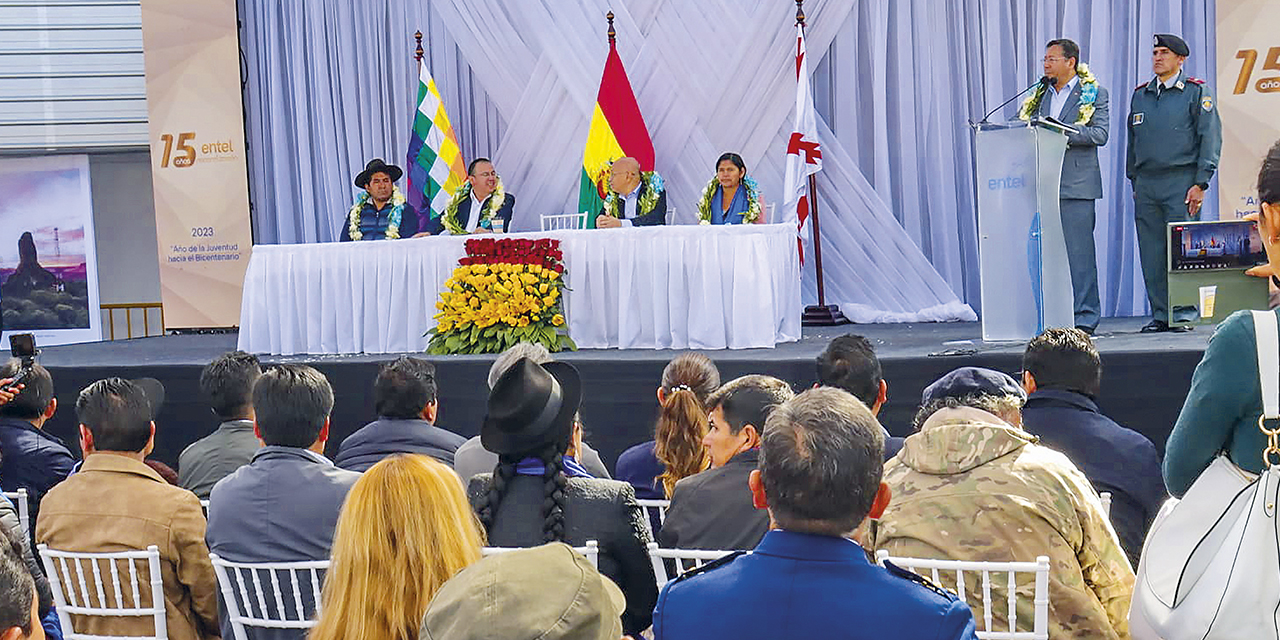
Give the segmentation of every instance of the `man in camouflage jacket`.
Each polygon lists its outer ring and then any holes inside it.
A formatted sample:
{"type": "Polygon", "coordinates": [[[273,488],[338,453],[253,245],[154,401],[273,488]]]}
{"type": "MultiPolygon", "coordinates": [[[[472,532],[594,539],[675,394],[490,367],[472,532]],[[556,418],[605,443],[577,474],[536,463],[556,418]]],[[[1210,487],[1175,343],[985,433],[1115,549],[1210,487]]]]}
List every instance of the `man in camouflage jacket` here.
{"type": "MultiPolygon", "coordinates": [[[[927,388],[916,422],[919,431],[907,438],[900,455],[886,463],[884,481],[893,492],[890,506],[868,532],[867,547],[901,557],[940,558],[969,561],[1033,561],[1042,554],[1051,558],[1049,638],[1129,639],[1127,617],[1135,575],[1096,494],[1083,474],[1062,454],[1037,444],[1037,438],[1021,429],[1019,411],[1026,394],[1005,374],[985,369],[965,368],[954,371],[927,388]]],[[[992,579],[992,631],[1008,631],[1007,580],[1002,576],[992,579]]],[[[1018,585],[1017,627],[1029,631],[1034,617],[1033,580],[1028,577],[1018,585]]],[[[971,575],[965,588],[976,617],[980,618],[982,581],[971,575]]]]}

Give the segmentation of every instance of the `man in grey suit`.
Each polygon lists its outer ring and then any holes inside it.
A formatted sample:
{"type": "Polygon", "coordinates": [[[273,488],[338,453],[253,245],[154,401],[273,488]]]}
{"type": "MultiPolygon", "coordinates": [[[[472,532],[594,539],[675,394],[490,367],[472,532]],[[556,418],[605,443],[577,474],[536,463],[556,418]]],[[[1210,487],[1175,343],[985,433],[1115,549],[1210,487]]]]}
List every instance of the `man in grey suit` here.
{"type": "MultiPolygon", "coordinates": [[[[254,386],[255,432],[264,444],[249,463],[217,483],[211,493],[206,539],[210,552],[235,562],[283,562],[321,560],[328,559],[341,506],[352,485],[360,478],[360,473],[340,469],[322,455],[330,427],[329,417],[334,401],[331,385],[322,374],[309,366],[281,365],[264,372],[254,386]]],[[[304,629],[248,629],[250,639],[301,640],[306,634],[304,629]]],[[[223,603],[221,629],[224,640],[235,638],[223,603]]],[[[308,588],[301,594],[308,617],[316,610],[308,588]]],[[[282,580],[281,588],[288,591],[291,587],[282,580]]],[[[256,604],[250,603],[254,612],[261,615],[256,604]]],[[[246,603],[240,602],[241,612],[245,614],[246,603]]],[[[293,602],[290,591],[284,601],[293,602]]]]}
{"type": "Polygon", "coordinates": [[[1040,101],[1033,112],[1038,116],[1051,117],[1078,129],[1078,133],[1068,133],[1068,147],[1063,162],[1060,193],[1060,209],[1074,295],[1075,325],[1092,336],[1100,318],[1100,307],[1094,238],[1095,201],[1103,195],[1097,147],[1105,145],[1109,136],[1109,94],[1080,61],[1080,46],[1068,39],[1055,39],[1048,43],[1043,61],[1044,75],[1053,80],[1053,85],[1036,94],[1040,101]]]}

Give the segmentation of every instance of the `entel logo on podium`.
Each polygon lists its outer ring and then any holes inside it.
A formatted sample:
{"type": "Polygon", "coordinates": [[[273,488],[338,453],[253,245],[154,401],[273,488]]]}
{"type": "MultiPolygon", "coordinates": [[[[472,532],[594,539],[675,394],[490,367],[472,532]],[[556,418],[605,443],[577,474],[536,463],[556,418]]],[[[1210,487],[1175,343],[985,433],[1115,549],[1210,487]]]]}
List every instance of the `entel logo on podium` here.
{"type": "Polygon", "coordinates": [[[1027,186],[1025,177],[1021,175],[1009,176],[1002,178],[996,178],[988,180],[988,189],[993,191],[998,190],[1020,189],[1027,186]]]}

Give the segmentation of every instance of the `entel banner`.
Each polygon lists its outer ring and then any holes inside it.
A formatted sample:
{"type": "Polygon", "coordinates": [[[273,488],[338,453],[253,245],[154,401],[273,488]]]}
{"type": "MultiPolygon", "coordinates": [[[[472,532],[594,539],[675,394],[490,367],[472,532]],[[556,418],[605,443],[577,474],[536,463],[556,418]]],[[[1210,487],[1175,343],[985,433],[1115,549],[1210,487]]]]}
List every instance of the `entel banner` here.
{"type": "Polygon", "coordinates": [[[1256,182],[1261,161],[1270,147],[1280,136],[1280,120],[1275,116],[1280,109],[1280,14],[1274,0],[1217,0],[1217,95],[1223,127],[1223,145],[1219,171],[1220,219],[1233,219],[1259,210],[1256,182]]]}
{"type": "Polygon", "coordinates": [[[141,0],[150,143],[162,299],[166,328],[199,328],[230,327],[238,324],[244,276],[251,250],[251,237],[235,0],[141,0]]]}

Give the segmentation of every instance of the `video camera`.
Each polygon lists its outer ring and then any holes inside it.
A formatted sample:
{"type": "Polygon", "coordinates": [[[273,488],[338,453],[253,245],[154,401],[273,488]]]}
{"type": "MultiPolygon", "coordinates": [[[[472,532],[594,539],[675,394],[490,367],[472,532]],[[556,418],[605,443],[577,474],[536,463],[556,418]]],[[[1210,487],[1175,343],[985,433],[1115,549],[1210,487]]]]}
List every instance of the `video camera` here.
{"type": "Polygon", "coordinates": [[[24,382],[31,373],[36,362],[36,357],[40,351],[36,348],[35,335],[30,333],[12,334],[9,338],[12,357],[20,361],[20,370],[8,387],[13,390],[24,382]]]}

